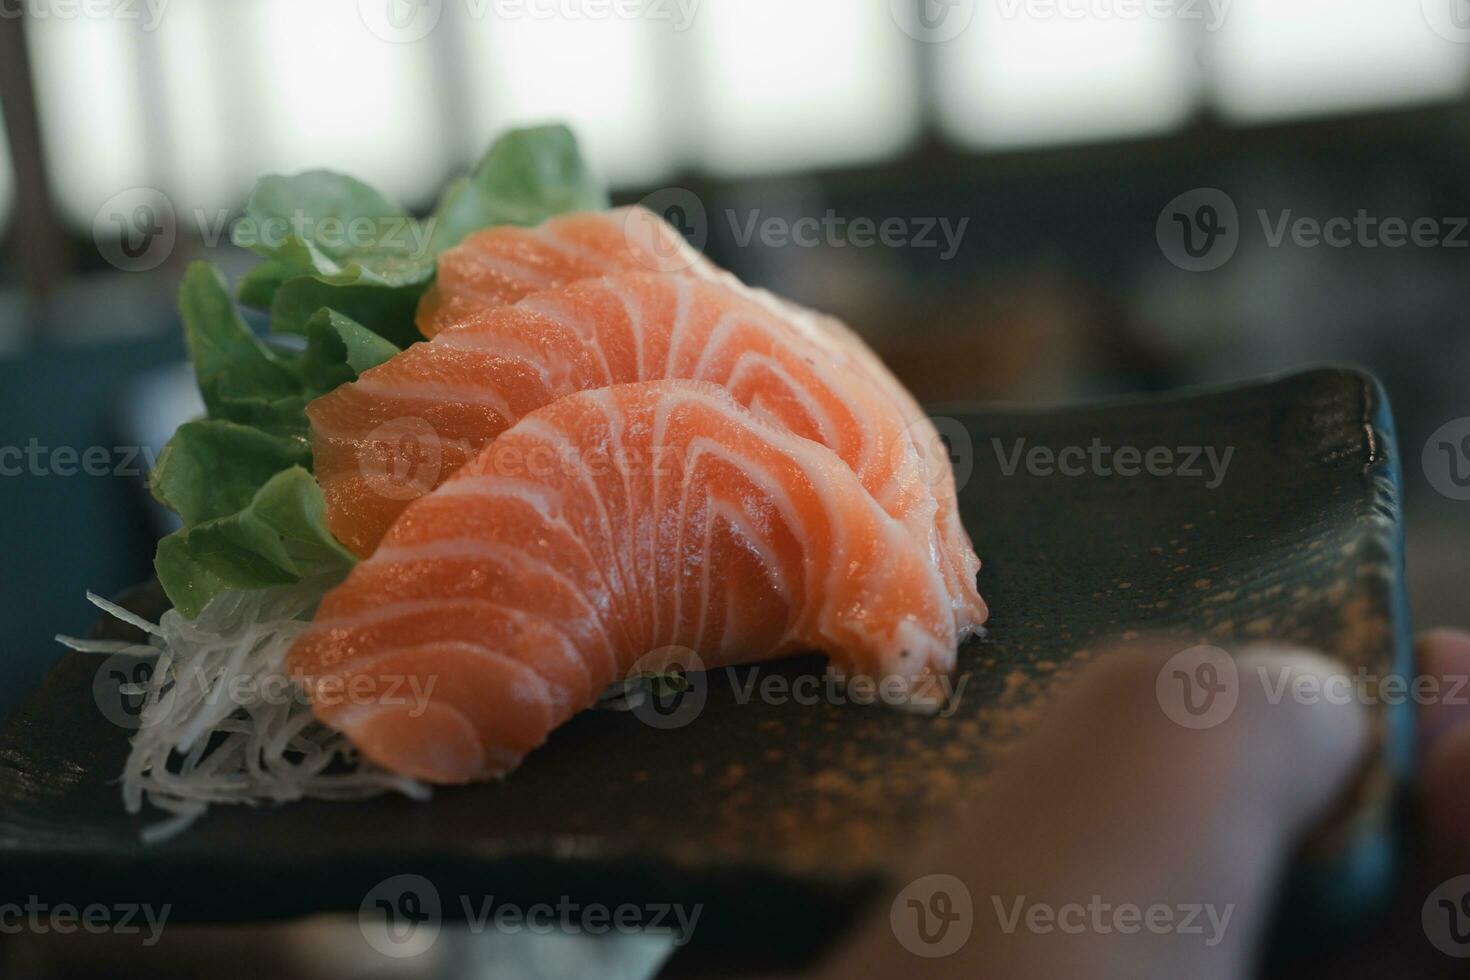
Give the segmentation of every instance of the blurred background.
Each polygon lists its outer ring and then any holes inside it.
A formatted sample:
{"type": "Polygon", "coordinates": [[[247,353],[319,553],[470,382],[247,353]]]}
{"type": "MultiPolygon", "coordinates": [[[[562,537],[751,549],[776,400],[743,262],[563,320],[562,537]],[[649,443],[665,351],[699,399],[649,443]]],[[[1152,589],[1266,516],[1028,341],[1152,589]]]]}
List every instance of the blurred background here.
{"type": "MultiPolygon", "coordinates": [[[[51,635],[89,629],[84,589],[108,593],[145,578],[163,519],[143,491],[148,460],[194,406],[173,298],[186,263],[206,256],[237,276],[253,259],[229,244],[229,229],[257,175],[325,166],[356,174],[418,212],[504,128],[529,121],[568,120],[619,201],[662,204],[710,254],[741,277],[846,317],[924,400],[1049,403],[1269,375],[1324,362],[1360,364],[1385,382],[1397,411],[1407,483],[1411,587],[1417,622],[1470,625],[1470,508],[1420,463],[1431,435],[1470,410],[1470,0],[0,0],[0,664],[0,716],[14,706],[60,652],[51,635]]],[[[270,952],[270,961],[241,958],[239,973],[315,976],[302,950],[327,940],[311,923],[267,935],[201,933],[172,960],[83,942],[12,946],[12,962],[66,975],[219,976],[218,943],[270,952]]],[[[664,951],[620,950],[617,962],[544,946],[495,954],[540,959],[536,975],[643,976],[664,951]]]]}
{"type": "Polygon", "coordinates": [[[419,212],[508,125],[567,119],[621,203],[681,188],[694,194],[687,229],[738,276],[847,317],[925,401],[1051,402],[1267,375],[1321,362],[1358,363],[1384,379],[1398,412],[1408,484],[1413,589],[1419,622],[1469,622],[1470,506],[1436,491],[1419,462],[1431,432],[1470,413],[1470,170],[1470,2],[1461,0],[444,0],[0,0],[0,491],[5,680],[0,711],[9,709],[57,654],[51,634],[88,629],[87,587],[106,593],[148,576],[159,523],[142,490],[148,457],[192,406],[172,292],[187,261],[206,255],[236,275],[251,261],[227,233],[257,175],[313,167],[345,169],[419,212]],[[88,447],[105,447],[92,476],[78,468],[88,447]],[[1309,233],[1337,217],[1341,234],[1329,240],[1309,233]]]}

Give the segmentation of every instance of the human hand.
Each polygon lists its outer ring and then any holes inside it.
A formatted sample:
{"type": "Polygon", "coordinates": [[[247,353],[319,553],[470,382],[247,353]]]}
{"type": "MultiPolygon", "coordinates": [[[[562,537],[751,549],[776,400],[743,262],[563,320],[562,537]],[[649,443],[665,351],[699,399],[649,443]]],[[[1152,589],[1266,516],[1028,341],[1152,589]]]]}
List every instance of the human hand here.
{"type": "MultiPolygon", "coordinates": [[[[1239,659],[1239,701],[1223,722],[1197,731],[1175,724],[1162,709],[1155,686],[1168,652],[1129,649],[1098,660],[1058,694],[1044,721],[1009,754],[954,834],[918,861],[903,893],[889,897],[825,966],[832,977],[1146,977],[1239,978],[1255,975],[1278,881],[1299,838],[1341,798],[1370,739],[1370,714],[1356,701],[1282,698],[1270,678],[1315,676],[1323,682],[1349,673],[1333,660],[1305,651],[1259,649],[1239,659]],[[966,897],[970,902],[972,929],[946,958],[921,958],[955,937],[924,950],[966,897]],[[965,887],[959,888],[927,875],[954,875],[965,887]],[[914,938],[925,914],[928,939],[914,938]]],[[[1442,697],[1419,706],[1419,793],[1426,815],[1430,884],[1470,869],[1470,687],[1470,635],[1440,630],[1423,635],[1417,650],[1419,675],[1433,678],[1442,697]]],[[[1381,958],[1389,976],[1405,976],[1408,962],[1428,963],[1426,976],[1450,975],[1463,965],[1432,948],[1417,921],[1423,888],[1403,912],[1414,920],[1393,942],[1413,949],[1384,948],[1351,955],[1357,967],[1381,958]]]]}

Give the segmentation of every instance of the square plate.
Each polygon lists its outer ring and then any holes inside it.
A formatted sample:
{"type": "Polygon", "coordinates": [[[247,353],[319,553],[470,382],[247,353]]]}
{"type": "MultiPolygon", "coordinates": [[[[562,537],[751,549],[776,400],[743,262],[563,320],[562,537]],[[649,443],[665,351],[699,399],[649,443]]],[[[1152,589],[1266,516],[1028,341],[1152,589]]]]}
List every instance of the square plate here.
{"type": "MultiPolygon", "coordinates": [[[[560,729],[505,782],[439,791],[427,805],[391,796],[360,802],[215,809],[185,834],[153,847],[139,843],[140,820],[124,814],[116,780],[127,750],[127,733],[104,716],[116,713],[117,681],[101,678],[96,657],[68,655],[0,732],[0,878],[8,895],[36,895],[44,901],[170,903],[174,920],[238,921],[357,909],[377,882],[405,872],[426,876],[442,894],[485,895],[524,905],[541,901],[704,903],[699,938],[807,949],[846,920],[890,871],[922,827],[982,780],[999,747],[1022,729],[1048,682],[1102,651],[1109,636],[1146,632],[1234,649],[1267,636],[1313,646],[1378,676],[1410,669],[1410,636],[1403,591],[1398,469],[1390,415],[1375,381],[1351,371],[1326,370],[1206,392],[1044,411],[956,411],[938,422],[953,450],[964,518],[985,561],[980,587],[994,610],[989,635],[960,652],[962,694],[943,716],[929,718],[821,698],[815,704],[748,696],[749,683],[820,676],[817,657],[706,676],[703,710],[677,731],[651,728],[630,713],[587,712],[560,729]],[[1114,449],[1154,450],[1152,470],[1114,449]]],[[[1348,921],[1386,895],[1394,862],[1396,792],[1406,778],[1411,740],[1409,709],[1379,705],[1376,746],[1350,799],[1298,856],[1283,914],[1297,937],[1348,921]]],[[[143,590],[130,600],[149,615],[160,613],[158,593],[143,590]]]]}

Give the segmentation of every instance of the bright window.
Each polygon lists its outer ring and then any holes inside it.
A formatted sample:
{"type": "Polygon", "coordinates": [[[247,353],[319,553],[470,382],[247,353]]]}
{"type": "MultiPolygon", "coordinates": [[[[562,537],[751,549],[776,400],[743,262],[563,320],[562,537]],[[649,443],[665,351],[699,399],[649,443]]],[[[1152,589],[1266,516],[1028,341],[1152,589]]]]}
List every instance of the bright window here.
{"type": "MultiPolygon", "coordinates": [[[[1437,34],[1428,18],[1429,5],[1410,0],[1234,0],[1222,28],[1212,37],[1220,107],[1230,117],[1247,120],[1322,113],[1434,99],[1457,94],[1464,86],[1470,48],[1437,34]]],[[[1465,0],[1443,0],[1446,12],[1465,0]]]]}
{"type": "Polygon", "coordinates": [[[101,206],[116,194],[131,188],[149,185],[158,175],[146,146],[144,105],[137,69],[140,34],[138,23],[109,18],[33,19],[26,26],[35,77],[46,160],[58,206],[68,222],[88,229],[101,206]]]}
{"type": "MultiPolygon", "coordinates": [[[[573,126],[599,173],[615,184],[652,182],[674,168],[672,119],[660,73],[662,47],[676,34],[684,34],[679,21],[630,18],[619,14],[620,3],[586,7],[601,10],[601,16],[549,17],[543,12],[560,9],[557,4],[528,0],[521,4],[486,4],[483,17],[474,16],[475,5],[446,11],[445,18],[462,17],[475,153],[487,146],[493,137],[513,125],[561,120],[573,126]]],[[[677,18],[678,4],[659,5],[677,18]]]]}
{"type": "Polygon", "coordinates": [[[1166,131],[1179,125],[1198,104],[1199,78],[1190,41],[1191,24],[1144,13],[1131,18],[1103,13],[1115,7],[1072,0],[988,0],[978,3],[972,24],[957,38],[937,47],[941,124],[957,141],[984,149],[1123,137],[1166,131]]]}
{"type": "Polygon", "coordinates": [[[701,107],[686,120],[696,129],[685,137],[705,168],[725,175],[875,160],[901,150],[916,134],[920,119],[913,43],[892,18],[888,3],[880,0],[714,0],[698,7],[697,27],[703,46],[683,59],[702,78],[701,107]]]}
{"type": "Polygon", "coordinates": [[[254,25],[245,5],[222,5],[212,0],[170,0],[156,36],[163,113],[171,150],[171,160],[164,188],[181,214],[192,214],[197,208],[208,213],[203,220],[215,222],[217,210],[241,206],[255,176],[249,169],[259,143],[242,124],[249,117],[249,97],[237,81],[248,69],[232,60],[243,48],[233,38],[248,36],[254,25]]]}
{"type": "Polygon", "coordinates": [[[0,111],[0,236],[7,230],[14,203],[14,178],[4,122],[3,111],[0,111]]]}
{"type": "Polygon", "coordinates": [[[251,9],[258,13],[255,35],[240,43],[260,57],[251,76],[233,81],[240,117],[228,117],[243,135],[256,137],[238,145],[251,156],[246,171],[251,174],[322,167],[350,172],[399,200],[418,202],[430,198],[449,172],[440,95],[435,85],[433,35],[407,44],[373,33],[356,0],[263,0],[251,9]]]}

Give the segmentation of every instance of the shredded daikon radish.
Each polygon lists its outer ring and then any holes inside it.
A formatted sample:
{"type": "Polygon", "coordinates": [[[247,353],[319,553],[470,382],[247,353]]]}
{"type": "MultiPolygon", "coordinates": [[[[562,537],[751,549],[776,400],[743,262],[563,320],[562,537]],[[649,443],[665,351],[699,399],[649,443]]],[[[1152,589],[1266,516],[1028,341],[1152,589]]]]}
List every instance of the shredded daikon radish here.
{"type": "Polygon", "coordinates": [[[151,676],[142,687],[145,697],[122,777],[122,795],[127,812],[140,813],[146,802],[172,816],[143,830],[145,842],[164,840],[184,830],[212,804],[260,804],[304,799],[355,799],[395,790],[418,800],[429,796],[427,786],[363,761],[345,736],[317,722],[305,694],[285,675],[285,657],[293,641],[308,627],[310,615],[323,590],[318,583],[217,595],[192,622],[172,609],[155,625],[114,604],[88,594],[95,605],[149,634],[149,645],[57,638],[72,648],[88,652],[157,655],[151,676]]]}

